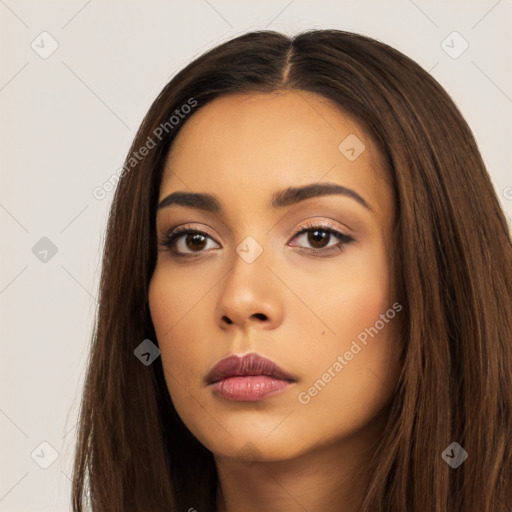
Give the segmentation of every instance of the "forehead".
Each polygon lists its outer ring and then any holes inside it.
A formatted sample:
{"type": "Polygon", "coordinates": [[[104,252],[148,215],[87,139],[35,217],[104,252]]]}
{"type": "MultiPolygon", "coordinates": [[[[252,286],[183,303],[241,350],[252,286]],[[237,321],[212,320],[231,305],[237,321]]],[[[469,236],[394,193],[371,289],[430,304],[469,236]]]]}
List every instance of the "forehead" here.
{"type": "Polygon", "coordinates": [[[358,191],[377,206],[383,199],[378,193],[379,183],[386,178],[383,159],[374,143],[356,122],[327,99],[316,94],[302,91],[279,91],[274,93],[256,94],[233,94],[218,98],[198,110],[186,121],[174,142],[166,162],[160,190],[160,198],[176,190],[187,190],[197,192],[213,192],[220,197],[242,200],[251,203],[259,197],[266,201],[276,190],[323,181],[335,182],[358,191]]]}

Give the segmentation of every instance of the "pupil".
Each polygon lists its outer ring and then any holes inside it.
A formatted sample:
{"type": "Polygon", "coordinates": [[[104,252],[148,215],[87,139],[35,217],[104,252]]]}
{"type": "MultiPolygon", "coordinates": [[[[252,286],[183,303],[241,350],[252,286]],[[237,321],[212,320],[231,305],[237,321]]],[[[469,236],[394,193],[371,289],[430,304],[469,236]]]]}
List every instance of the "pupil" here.
{"type": "Polygon", "coordinates": [[[330,234],[325,231],[321,230],[316,230],[309,233],[308,237],[308,241],[313,247],[317,248],[321,248],[325,246],[324,242],[328,239],[329,235],[330,234]]]}
{"type": "Polygon", "coordinates": [[[199,234],[193,234],[187,236],[186,243],[188,248],[193,250],[196,249],[202,249],[205,245],[206,238],[203,235],[199,234]],[[194,248],[194,244],[199,244],[197,245],[194,248]],[[202,244],[201,242],[200,238],[201,240],[202,238],[202,244]]]}

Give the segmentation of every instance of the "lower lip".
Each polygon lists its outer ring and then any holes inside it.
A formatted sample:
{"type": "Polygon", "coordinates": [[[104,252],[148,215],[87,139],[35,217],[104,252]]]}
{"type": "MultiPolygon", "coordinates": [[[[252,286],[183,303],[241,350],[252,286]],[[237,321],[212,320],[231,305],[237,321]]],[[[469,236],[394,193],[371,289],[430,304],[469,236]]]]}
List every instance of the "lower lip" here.
{"type": "Polygon", "coordinates": [[[277,394],[288,388],[292,383],[287,381],[268,376],[260,375],[255,376],[239,376],[226,378],[212,384],[214,393],[226,399],[234,401],[255,402],[277,394]]]}

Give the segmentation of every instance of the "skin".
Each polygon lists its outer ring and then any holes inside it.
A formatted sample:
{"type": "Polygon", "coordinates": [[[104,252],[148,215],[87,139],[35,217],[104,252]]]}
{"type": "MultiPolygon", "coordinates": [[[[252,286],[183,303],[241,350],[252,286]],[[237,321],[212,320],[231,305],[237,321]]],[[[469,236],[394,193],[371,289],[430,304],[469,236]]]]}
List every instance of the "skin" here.
{"type": "Polygon", "coordinates": [[[184,234],[174,249],[200,257],[187,259],[174,256],[171,249],[161,246],[149,290],[150,311],[157,335],[168,389],[177,411],[191,432],[214,454],[219,476],[217,511],[226,512],[357,510],[364,496],[375,443],[379,440],[401,370],[399,359],[401,344],[397,334],[401,312],[388,322],[344,366],[306,405],[298,400],[351,346],[361,332],[372,326],[395,302],[387,241],[395,218],[395,203],[382,158],[374,143],[356,122],[322,96],[301,91],[282,91],[264,94],[236,94],[217,99],[196,111],[184,124],[167,159],[158,200],[175,191],[215,193],[223,208],[217,214],[174,204],[157,212],[157,236],[161,242],[170,229],[182,225],[207,232],[210,238],[188,243],[184,234]],[[255,352],[270,359],[299,379],[283,392],[257,402],[233,402],[214,395],[203,379],[215,364],[228,355],[255,352]],[[321,182],[335,183],[354,190],[370,205],[371,211],[349,196],[333,194],[314,197],[274,211],[266,206],[274,193],[284,189],[321,182]],[[341,250],[321,253],[341,243],[335,236],[327,237],[323,245],[306,234],[295,236],[307,223],[326,225],[355,239],[341,250]],[[365,143],[365,150],[352,162],[337,147],[351,133],[365,143]],[[252,263],[247,263],[235,250],[250,235],[264,250],[252,263]]]}

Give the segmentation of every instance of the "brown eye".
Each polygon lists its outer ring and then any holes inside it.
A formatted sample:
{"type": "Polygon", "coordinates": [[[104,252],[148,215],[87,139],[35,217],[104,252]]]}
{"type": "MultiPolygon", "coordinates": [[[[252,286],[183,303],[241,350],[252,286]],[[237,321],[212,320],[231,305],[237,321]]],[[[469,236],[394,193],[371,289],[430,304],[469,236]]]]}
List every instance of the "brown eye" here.
{"type": "Polygon", "coordinates": [[[300,244],[295,243],[291,245],[296,245],[305,251],[308,251],[314,255],[325,256],[330,255],[334,252],[338,253],[343,251],[346,246],[355,241],[352,237],[340,232],[333,228],[320,225],[308,225],[295,234],[293,240],[298,240],[303,242],[300,244]]]}
{"type": "Polygon", "coordinates": [[[327,245],[327,241],[330,239],[331,234],[325,230],[312,230],[308,232],[308,243],[314,248],[320,249],[323,248],[327,245]]]}
{"type": "Polygon", "coordinates": [[[177,228],[166,236],[160,245],[171,251],[177,256],[192,257],[201,255],[208,247],[209,242],[219,245],[213,240],[211,236],[204,232],[185,227],[177,228]]]}
{"type": "Polygon", "coordinates": [[[187,248],[193,251],[199,251],[203,249],[206,245],[206,237],[201,234],[194,233],[196,234],[188,234],[185,238],[185,244],[187,248]]]}

